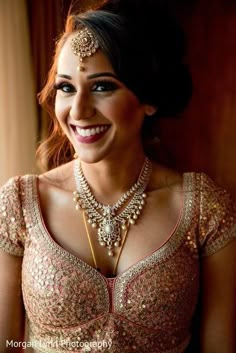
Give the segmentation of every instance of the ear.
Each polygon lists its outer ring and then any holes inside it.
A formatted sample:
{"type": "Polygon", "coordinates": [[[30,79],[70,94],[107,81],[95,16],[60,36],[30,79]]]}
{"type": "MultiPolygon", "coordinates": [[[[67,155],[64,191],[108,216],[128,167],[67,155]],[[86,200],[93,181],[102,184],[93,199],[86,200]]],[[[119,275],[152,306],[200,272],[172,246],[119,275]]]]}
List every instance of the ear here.
{"type": "Polygon", "coordinates": [[[145,105],[145,114],[149,116],[151,116],[157,112],[158,108],[154,106],[150,105],[145,105]]]}

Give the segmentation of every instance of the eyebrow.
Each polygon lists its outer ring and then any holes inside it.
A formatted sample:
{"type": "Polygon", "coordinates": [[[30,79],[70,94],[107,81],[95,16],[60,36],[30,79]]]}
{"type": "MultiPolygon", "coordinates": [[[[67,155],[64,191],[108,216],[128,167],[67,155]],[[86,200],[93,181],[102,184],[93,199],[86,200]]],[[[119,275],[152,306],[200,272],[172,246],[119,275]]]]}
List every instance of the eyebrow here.
{"type": "MultiPolygon", "coordinates": [[[[87,79],[93,79],[95,78],[107,76],[108,77],[112,77],[116,79],[118,79],[118,77],[114,74],[110,72],[101,72],[99,73],[91,74],[87,76],[87,79]]],[[[62,74],[57,74],[57,76],[63,78],[67,79],[72,80],[72,77],[68,75],[62,74]]]]}
{"type": "Polygon", "coordinates": [[[71,76],[63,74],[56,74],[57,77],[59,77],[71,80],[73,78],[71,76]]]}
{"type": "Polygon", "coordinates": [[[118,77],[114,74],[110,72],[102,72],[93,74],[87,76],[87,79],[92,79],[104,76],[116,78],[114,79],[118,79],[118,77]]]}

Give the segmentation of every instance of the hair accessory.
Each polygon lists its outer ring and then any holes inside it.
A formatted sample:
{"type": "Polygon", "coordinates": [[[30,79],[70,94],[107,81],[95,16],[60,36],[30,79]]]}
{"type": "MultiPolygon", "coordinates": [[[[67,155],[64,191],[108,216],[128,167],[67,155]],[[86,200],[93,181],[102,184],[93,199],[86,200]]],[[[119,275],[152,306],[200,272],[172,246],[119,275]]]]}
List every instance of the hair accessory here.
{"type": "Polygon", "coordinates": [[[74,198],[73,199],[76,203],[76,209],[79,210],[85,211],[88,224],[90,224],[92,228],[97,229],[99,243],[103,247],[107,247],[109,256],[114,256],[114,251],[112,249],[121,247],[122,239],[122,233],[125,232],[130,225],[134,225],[140,216],[145,204],[146,195],[145,191],[149,181],[151,173],[151,163],[148,158],[146,158],[138,179],[134,185],[113,205],[104,205],[97,201],[92,193],[90,188],[84,176],[80,163],[78,159],[74,161],[74,173],[77,189],[74,193],[74,198]]]}
{"type": "Polygon", "coordinates": [[[98,41],[94,35],[89,29],[85,27],[80,31],[79,32],[76,37],[71,40],[71,45],[72,51],[75,55],[79,57],[79,63],[78,70],[82,71],[83,69],[84,71],[84,67],[82,64],[84,58],[92,55],[96,52],[99,47],[99,45],[98,41]]]}

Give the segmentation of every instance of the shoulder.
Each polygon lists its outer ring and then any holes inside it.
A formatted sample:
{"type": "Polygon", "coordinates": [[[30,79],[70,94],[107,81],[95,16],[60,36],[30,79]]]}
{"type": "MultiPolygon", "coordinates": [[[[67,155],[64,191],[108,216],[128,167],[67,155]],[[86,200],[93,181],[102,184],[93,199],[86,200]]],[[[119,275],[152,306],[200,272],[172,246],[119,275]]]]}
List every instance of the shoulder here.
{"type": "Polygon", "coordinates": [[[216,219],[220,217],[224,219],[224,216],[228,213],[232,213],[232,217],[235,213],[235,205],[233,200],[229,192],[225,188],[214,181],[207,175],[205,173],[201,173],[199,179],[199,185],[198,190],[200,193],[200,209],[203,219],[206,219],[207,215],[213,214],[214,218],[216,219]]]}
{"type": "Polygon", "coordinates": [[[25,175],[15,176],[8,179],[6,183],[0,187],[0,203],[1,205],[0,210],[4,210],[8,208],[10,211],[12,207],[12,214],[13,210],[18,210],[19,214],[20,210],[24,205],[25,200],[25,196],[28,190],[32,188],[34,181],[37,177],[37,175],[33,174],[27,174],[25,175]]]}
{"type": "Polygon", "coordinates": [[[67,190],[69,191],[73,186],[74,188],[73,169],[73,161],[70,162],[65,164],[48,171],[44,173],[39,175],[38,178],[39,186],[42,191],[47,189],[51,187],[56,187],[63,190],[67,190]]]}
{"type": "Polygon", "coordinates": [[[0,247],[6,251],[15,255],[23,255],[23,248],[25,229],[24,214],[22,204],[22,200],[24,191],[22,188],[22,183],[26,177],[15,176],[8,180],[0,189],[0,247]]]}
{"type": "Polygon", "coordinates": [[[150,182],[150,190],[152,191],[164,189],[168,188],[169,190],[170,188],[174,191],[178,191],[182,189],[183,178],[182,174],[172,169],[167,168],[163,165],[152,162],[152,174],[150,182]]]}
{"type": "MultiPolygon", "coordinates": [[[[11,177],[0,189],[0,196],[1,204],[14,204],[14,202],[18,200],[19,203],[21,198],[21,193],[22,181],[24,177],[20,176],[14,176],[16,177],[11,177]]],[[[2,210],[4,210],[6,206],[2,206],[2,210]]]]}
{"type": "Polygon", "coordinates": [[[201,254],[204,256],[211,255],[217,252],[223,248],[236,237],[236,210],[235,203],[227,190],[214,181],[207,175],[204,173],[197,174],[197,193],[199,196],[199,243],[201,247],[201,254]]]}
{"type": "Polygon", "coordinates": [[[71,194],[75,189],[75,183],[73,175],[73,161],[70,162],[49,171],[38,176],[38,192],[40,200],[42,210],[44,211],[49,209],[53,204],[57,204],[64,203],[69,199],[71,199],[71,194]]]}
{"type": "Polygon", "coordinates": [[[183,175],[174,170],[168,168],[160,164],[152,163],[152,173],[150,181],[148,190],[149,194],[152,198],[154,207],[168,209],[174,214],[178,217],[182,208],[183,200],[183,191],[182,193],[183,185],[183,175]]]}

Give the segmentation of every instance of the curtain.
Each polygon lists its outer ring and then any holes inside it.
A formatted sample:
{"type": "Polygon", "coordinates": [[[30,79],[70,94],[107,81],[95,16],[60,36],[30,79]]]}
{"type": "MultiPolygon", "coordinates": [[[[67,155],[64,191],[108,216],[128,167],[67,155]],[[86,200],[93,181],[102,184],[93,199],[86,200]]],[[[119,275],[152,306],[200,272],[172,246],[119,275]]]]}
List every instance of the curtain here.
{"type": "Polygon", "coordinates": [[[236,165],[235,161],[236,147],[236,118],[236,70],[235,66],[236,60],[236,2],[220,0],[194,0],[188,15],[184,14],[181,20],[187,34],[188,44],[188,55],[186,60],[190,67],[194,86],[193,98],[187,110],[177,119],[163,119],[160,123],[160,140],[167,150],[172,152],[175,163],[181,171],[204,171],[220,184],[230,191],[236,200],[236,165]]]}
{"type": "Polygon", "coordinates": [[[35,93],[30,50],[26,5],[25,0],[0,0],[0,186],[10,177],[16,175],[35,172],[36,169],[34,156],[35,152],[37,124],[35,93]]]}

